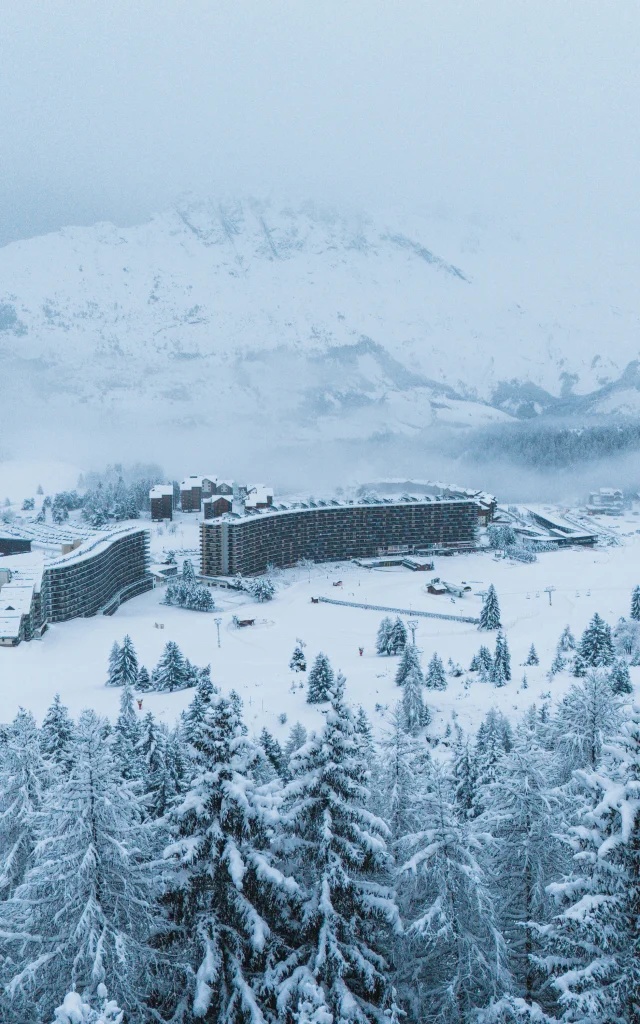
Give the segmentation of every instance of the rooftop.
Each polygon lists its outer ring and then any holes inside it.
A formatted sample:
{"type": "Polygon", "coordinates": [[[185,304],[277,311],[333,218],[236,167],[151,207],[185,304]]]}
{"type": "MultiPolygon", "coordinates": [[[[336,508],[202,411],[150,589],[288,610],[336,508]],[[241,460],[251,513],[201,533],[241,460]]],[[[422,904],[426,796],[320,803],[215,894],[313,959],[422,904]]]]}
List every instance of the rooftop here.
{"type": "Polygon", "coordinates": [[[389,506],[446,504],[450,505],[461,504],[477,504],[477,498],[447,497],[425,495],[418,497],[405,495],[401,497],[368,499],[364,498],[347,501],[339,501],[335,499],[273,504],[265,508],[260,509],[245,507],[242,512],[225,513],[214,522],[205,520],[204,525],[213,526],[223,522],[231,522],[246,521],[252,518],[295,513],[320,509],[327,509],[363,507],[384,507],[389,506]]]}

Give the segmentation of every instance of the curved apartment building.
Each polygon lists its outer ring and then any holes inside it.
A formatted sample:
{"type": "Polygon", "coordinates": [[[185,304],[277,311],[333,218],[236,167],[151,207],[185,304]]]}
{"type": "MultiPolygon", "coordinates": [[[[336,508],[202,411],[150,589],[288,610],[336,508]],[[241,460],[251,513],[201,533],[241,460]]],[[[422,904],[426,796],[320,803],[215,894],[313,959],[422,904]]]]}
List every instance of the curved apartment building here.
{"type": "Polygon", "coordinates": [[[101,612],[108,614],[123,602],[153,587],[153,578],[149,572],[149,532],[140,528],[129,529],[92,540],[69,554],[47,564],[43,572],[42,599],[44,618],[50,622],[62,621],[81,616],[91,616],[101,612]]]}
{"type": "Polygon", "coordinates": [[[471,500],[425,497],[420,499],[385,499],[346,503],[317,501],[290,507],[279,505],[242,515],[227,515],[201,523],[201,566],[203,575],[257,575],[264,572],[270,563],[281,568],[293,565],[303,557],[317,562],[347,560],[357,557],[372,557],[391,552],[431,552],[440,549],[469,549],[474,548],[478,523],[478,502],[471,500]]]}

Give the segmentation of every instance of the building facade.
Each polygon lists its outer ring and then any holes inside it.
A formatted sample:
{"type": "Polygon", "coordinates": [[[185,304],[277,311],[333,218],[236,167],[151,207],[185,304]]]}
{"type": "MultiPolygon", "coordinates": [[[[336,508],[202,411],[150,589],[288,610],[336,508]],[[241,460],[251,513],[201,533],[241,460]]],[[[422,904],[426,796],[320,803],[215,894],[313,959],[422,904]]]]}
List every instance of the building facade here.
{"type": "Polygon", "coordinates": [[[151,514],[152,521],[172,520],[173,516],[173,485],[156,485],[149,491],[151,514]]]}
{"type": "Polygon", "coordinates": [[[27,538],[22,538],[6,534],[0,534],[0,555],[27,553],[31,551],[31,540],[27,538]]]}
{"type": "Polygon", "coordinates": [[[278,567],[291,566],[304,557],[316,562],[345,560],[360,557],[373,557],[386,553],[405,553],[428,552],[439,549],[471,549],[475,546],[478,517],[477,502],[468,500],[425,498],[406,500],[351,503],[321,502],[295,507],[273,506],[269,509],[237,517],[228,516],[201,523],[201,567],[204,576],[257,575],[264,572],[270,563],[278,567]]]}
{"type": "Polygon", "coordinates": [[[230,499],[222,495],[215,495],[210,498],[205,498],[202,503],[204,520],[216,518],[232,511],[232,503],[230,499]]]}
{"type": "Polygon", "coordinates": [[[91,616],[100,612],[109,613],[117,608],[119,604],[153,587],[153,578],[149,570],[149,532],[143,529],[131,529],[120,534],[98,539],[67,556],[45,566],[42,585],[43,614],[48,622],[64,621],[79,616],[91,616]]]}
{"type": "Polygon", "coordinates": [[[196,476],[190,476],[181,482],[180,486],[181,502],[181,508],[183,512],[201,511],[202,493],[202,477],[196,476]]]}

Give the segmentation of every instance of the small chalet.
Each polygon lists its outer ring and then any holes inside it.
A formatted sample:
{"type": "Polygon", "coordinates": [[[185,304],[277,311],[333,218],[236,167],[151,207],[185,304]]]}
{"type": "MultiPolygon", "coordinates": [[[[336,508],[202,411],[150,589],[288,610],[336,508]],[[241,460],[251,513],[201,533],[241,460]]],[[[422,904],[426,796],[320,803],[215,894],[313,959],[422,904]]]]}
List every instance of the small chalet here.
{"type": "Polygon", "coordinates": [[[427,586],[427,592],[434,595],[439,596],[444,596],[447,592],[447,588],[442,582],[439,578],[434,578],[427,586]]]}

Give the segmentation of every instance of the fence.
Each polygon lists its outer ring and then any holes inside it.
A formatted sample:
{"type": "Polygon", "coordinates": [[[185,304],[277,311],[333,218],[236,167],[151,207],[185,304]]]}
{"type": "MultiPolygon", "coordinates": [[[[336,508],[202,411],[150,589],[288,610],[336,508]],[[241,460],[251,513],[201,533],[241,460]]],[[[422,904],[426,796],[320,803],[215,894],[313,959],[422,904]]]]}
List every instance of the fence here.
{"type": "Polygon", "coordinates": [[[330,604],[385,612],[390,612],[403,615],[425,617],[467,623],[477,625],[481,621],[477,618],[464,616],[450,615],[442,613],[421,611],[413,609],[406,609],[343,601],[324,597],[318,597],[317,601],[330,604]]]}

